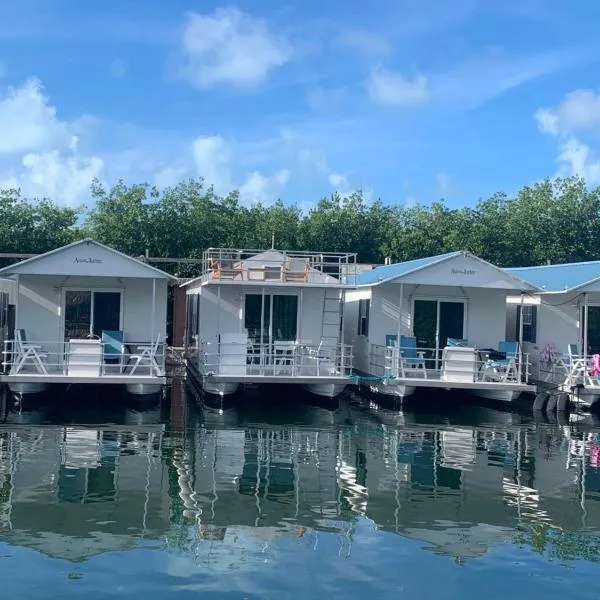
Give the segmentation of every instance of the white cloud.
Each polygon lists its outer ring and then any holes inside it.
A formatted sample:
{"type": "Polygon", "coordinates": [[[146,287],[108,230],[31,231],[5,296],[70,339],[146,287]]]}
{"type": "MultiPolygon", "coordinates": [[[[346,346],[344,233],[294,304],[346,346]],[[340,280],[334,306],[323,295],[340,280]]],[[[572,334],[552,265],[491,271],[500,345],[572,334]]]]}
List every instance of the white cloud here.
{"type": "Polygon", "coordinates": [[[48,98],[44,94],[40,80],[30,78],[18,87],[9,87],[0,96],[0,154],[16,154],[35,149],[48,148],[57,143],[61,143],[69,139],[66,123],[61,123],[57,118],[55,106],[50,105],[48,98]]]}
{"type": "Polygon", "coordinates": [[[20,188],[25,195],[36,196],[48,196],[63,204],[76,205],[85,199],[92,179],[102,175],[105,163],[99,156],[80,154],[79,149],[81,125],[85,118],[78,121],[62,121],[58,118],[56,109],[45,94],[40,81],[34,78],[25,81],[20,86],[6,88],[0,96],[0,186],[20,188]]]}
{"type": "Polygon", "coordinates": [[[195,170],[195,175],[203,177],[207,185],[212,185],[216,193],[220,195],[226,195],[235,189],[239,189],[240,201],[244,204],[249,205],[257,203],[269,204],[280,197],[291,175],[291,171],[286,168],[279,169],[272,175],[268,176],[256,169],[240,181],[233,174],[239,170],[237,166],[238,158],[232,144],[220,136],[198,137],[192,144],[192,153],[195,170]]]}
{"type": "Polygon", "coordinates": [[[589,184],[595,185],[600,183],[600,158],[593,153],[590,147],[576,138],[571,136],[559,144],[559,154],[557,158],[559,165],[559,175],[567,176],[572,175],[577,175],[581,177],[589,184]]]}
{"type": "Polygon", "coordinates": [[[361,29],[351,29],[340,32],[333,40],[335,44],[347,47],[355,50],[366,56],[374,57],[387,55],[391,53],[391,46],[388,41],[378,34],[373,32],[361,29]]]}
{"type": "Polygon", "coordinates": [[[227,142],[220,136],[211,136],[207,137],[200,137],[195,140],[192,145],[192,153],[194,164],[198,174],[204,178],[207,185],[212,185],[217,194],[224,195],[231,192],[234,187],[231,175],[231,150],[227,142]]]}
{"type": "Polygon", "coordinates": [[[579,89],[569,93],[554,107],[546,107],[538,109],[534,116],[540,131],[558,139],[558,152],[557,161],[559,168],[557,175],[562,176],[577,175],[585,179],[588,184],[600,184],[600,158],[586,142],[579,138],[579,134],[600,129],[600,94],[590,90],[579,89]]]}
{"type": "Polygon", "coordinates": [[[183,61],[181,73],[194,86],[204,88],[223,83],[241,86],[251,86],[263,82],[272,70],[285,64],[291,59],[291,46],[283,35],[272,32],[264,19],[254,18],[233,7],[220,9],[210,14],[189,13],[182,36],[180,49],[183,61]]]}
{"type": "Polygon", "coordinates": [[[239,188],[240,200],[243,204],[249,205],[257,203],[268,204],[281,197],[281,194],[290,177],[291,172],[287,169],[281,169],[275,173],[272,177],[266,177],[259,171],[253,171],[245,181],[239,188]]]}
{"type": "Polygon", "coordinates": [[[426,77],[422,75],[417,75],[411,80],[399,73],[379,67],[374,67],[371,71],[370,75],[366,83],[367,91],[371,100],[376,103],[385,105],[396,106],[403,106],[419,104],[426,102],[430,96],[426,77]]]}
{"type": "Polygon", "coordinates": [[[95,156],[83,157],[66,155],[55,150],[43,153],[31,153],[24,156],[22,160],[22,164],[26,171],[20,176],[21,188],[27,191],[28,195],[45,195],[55,199],[59,199],[64,203],[71,206],[76,205],[87,197],[92,179],[101,177],[104,167],[104,161],[99,157],[95,156]]]}
{"type": "Polygon", "coordinates": [[[541,108],[534,115],[542,132],[554,135],[597,128],[600,127],[600,93],[591,90],[579,89],[566,95],[560,103],[551,108],[541,108]]]}

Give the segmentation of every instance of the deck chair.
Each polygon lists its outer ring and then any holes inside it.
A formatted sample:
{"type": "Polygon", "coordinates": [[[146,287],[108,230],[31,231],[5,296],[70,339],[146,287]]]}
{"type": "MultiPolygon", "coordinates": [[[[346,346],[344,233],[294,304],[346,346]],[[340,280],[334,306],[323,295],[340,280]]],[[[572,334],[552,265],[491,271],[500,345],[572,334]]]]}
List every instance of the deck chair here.
{"type": "Polygon", "coordinates": [[[400,357],[400,366],[402,377],[407,377],[406,372],[409,371],[411,375],[418,374],[422,374],[425,379],[427,378],[427,371],[425,361],[424,352],[421,351],[417,351],[417,342],[415,336],[408,336],[400,335],[400,357]]]}
{"type": "Polygon", "coordinates": [[[102,333],[101,340],[103,351],[104,365],[107,363],[117,363],[119,367],[119,373],[121,373],[123,368],[123,362],[125,351],[125,347],[123,341],[123,331],[117,331],[103,330],[102,333]]]}
{"type": "Polygon", "coordinates": [[[309,259],[293,258],[289,258],[285,267],[284,276],[286,281],[302,281],[307,282],[310,269],[309,259]]]}
{"type": "Polygon", "coordinates": [[[47,374],[47,355],[42,346],[27,342],[25,329],[17,329],[15,332],[14,352],[12,373],[16,374],[25,366],[29,364],[33,365],[40,373],[47,374]]]}
{"type": "Polygon", "coordinates": [[[518,379],[517,360],[519,353],[519,343],[515,341],[501,341],[498,345],[498,351],[504,354],[505,358],[489,360],[485,363],[483,376],[484,380],[490,379],[498,381],[505,382],[518,379]]]}
{"type": "Polygon", "coordinates": [[[295,341],[273,341],[273,350],[274,354],[273,359],[273,370],[275,375],[284,374],[292,375],[293,373],[297,347],[295,341]]]}
{"type": "Polygon", "coordinates": [[[143,363],[147,363],[144,366],[148,367],[150,372],[149,375],[157,375],[161,372],[161,368],[156,359],[157,352],[160,344],[161,335],[159,333],[155,342],[148,345],[139,346],[137,349],[137,353],[129,356],[128,365],[130,368],[129,375],[133,375],[138,367],[143,363]]]}
{"type": "Polygon", "coordinates": [[[228,257],[226,258],[221,258],[218,262],[217,271],[213,271],[213,278],[222,279],[235,279],[238,275],[243,276],[242,268],[240,263],[235,263],[233,258],[228,257]]]}

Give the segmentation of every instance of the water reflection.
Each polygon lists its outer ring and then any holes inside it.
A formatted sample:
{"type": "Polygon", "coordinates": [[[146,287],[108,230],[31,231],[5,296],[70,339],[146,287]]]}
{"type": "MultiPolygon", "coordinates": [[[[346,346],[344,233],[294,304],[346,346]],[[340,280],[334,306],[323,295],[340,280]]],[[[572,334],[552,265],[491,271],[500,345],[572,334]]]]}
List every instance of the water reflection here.
{"type": "Polygon", "coordinates": [[[134,548],[145,542],[169,554],[169,572],[181,575],[200,566],[218,571],[251,570],[290,551],[336,558],[352,557],[354,545],[364,543],[366,531],[395,534],[399,540],[413,540],[428,551],[463,561],[486,555],[493,549],[508,544],[530,548],[548,558],[598,560],[600,556],[600,435],[596,426],[583,423],[567,426],[541,424],[514,414],[478,409],[443,416],[374,412],[349,399],[335,411],[306,405],[288,410],[276,405],[266,410],[248,406],[223,413],[193,407],[178,387],[170,405],[124,411],[110,424],[53,424],[46,414],[42,425],[10,422],[0,428],[0,535],[7,544],[35,549],[47,555],[78,562],[103,553],[134,548]]]}

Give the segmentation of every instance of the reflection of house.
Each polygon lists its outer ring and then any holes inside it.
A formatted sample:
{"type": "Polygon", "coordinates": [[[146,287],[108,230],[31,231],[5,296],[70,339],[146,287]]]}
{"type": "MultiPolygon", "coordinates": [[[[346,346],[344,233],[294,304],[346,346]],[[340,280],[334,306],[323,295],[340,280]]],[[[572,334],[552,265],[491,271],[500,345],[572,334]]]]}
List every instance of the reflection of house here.
{"type": "Polygon", "coordinates": [[[130,548],[141,535],[156,539],[164,537],[169,528],[169,505],[166,468],[160,457],[160,445],[163,433],[162,426],[125,431],[115,428],[43,427],[0,433],[0,448],[9,447],[4,463],[8,463],[12,472],[8,485],[0,488],[0,514],[5,515],[0,524],[3,539],[9,543],[35,548],[49,555],[74,560],[80,560],[99,553],[130,548]]]}

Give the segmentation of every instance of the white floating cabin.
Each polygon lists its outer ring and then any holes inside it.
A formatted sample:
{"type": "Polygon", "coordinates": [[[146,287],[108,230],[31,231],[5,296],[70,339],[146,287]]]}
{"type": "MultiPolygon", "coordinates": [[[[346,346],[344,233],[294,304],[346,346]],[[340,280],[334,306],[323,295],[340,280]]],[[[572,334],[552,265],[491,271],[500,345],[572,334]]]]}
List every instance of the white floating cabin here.
{"type": "Polygon", "coordinates": [[[342,292],[349,285],[343,282],[356,266],[356,254],[346,254],[225,249],[212,248],[203,253],[202,275],[185,284],[187,296],[185,350],[189,372],[201,381],[205,392],[223,397],[236,391],[241,384],[286,384],[301,385],[317,395],[332,397],[338,395],[351,380],[352,348],[344,342],[342,326],[342,292]]]}
{"type": "Polygon", "coordinates": [[[41,392],[53,384],[75,383],[94,384],[124,384],[130,393],[146,395],[160,391],[165,382],[165,356],[168,284],[174,277],[145,263],[90,239],[85,239],[1,269],[0,275],[11,281],[11,293],[14,298],[14,326],[3,341],[0,383],[6,383],[13,392],[19,394],[41,392]]]}
{"type": "Polygon", "coordinates": [[[600,261],[585,262],[506,269],[509,273],[526,280],[540,289],[540,293],[528,296],[523,307],[519,306],[521,299],[513,297],[508,299],[507,335],[513,335],[520,326],[522,313],[524,347],[531,357],[533,380],[547,387],[556,387],[571,394],[585,406],[589,407],[600,400],[600,269],[600,261]]]}
{"type": "Polygon", "coordinates": [[[379,267],[356,275],[356,289],[345,291],[345,340],[353,345],[355,370],[362,375],[362,383],[376,393],[404,398],[413,394],[416,388],[430,388],[462,390],[494,400],[511,401],[523,392],[532,392],[536,389],[529,382],[529,359],[519,344],[505,340],[507,296],[536,290],[534,286],[467,252],[453,252],[447,254],[379,267]]]}

